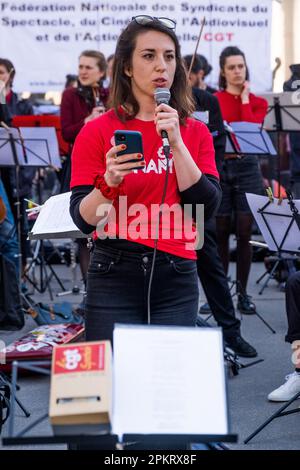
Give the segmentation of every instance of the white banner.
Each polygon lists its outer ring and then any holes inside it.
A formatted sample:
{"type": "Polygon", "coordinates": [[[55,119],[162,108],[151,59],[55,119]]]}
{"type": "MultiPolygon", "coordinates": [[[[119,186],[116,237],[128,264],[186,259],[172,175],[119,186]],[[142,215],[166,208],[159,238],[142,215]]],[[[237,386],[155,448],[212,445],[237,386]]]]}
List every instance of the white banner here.
{"type": "Polygon", "coordinates": [[[121,31],[133,16],[144,14],[160,17],[168,17],[177,20],[176,32],[179,37],[183,54],[193,53],[195,48],[202,20],[205,15],[206,21],[198,52],[206,56],[214,69],[207,81],[216,86],[218,81],[218,61],[221,50],[230,45],[238,46],[245,52],[249,67],[252,87],[255,91],[268,91],[271,87],[270,47],[272,0],[207,0],[193,1],[171,0],[153,0],[130,2],[119,0],[60,0],[51,2],[46,0],[17,0],[13,1],[0,1],[0,57],[9,58],[16,67],[15,91],[43,92],[52,90],[61,91],[64,85],[66,73],[77,73],[78,56],[84,49],[98,49],[107,56],[114,52],[117,39],[121,31]]]}

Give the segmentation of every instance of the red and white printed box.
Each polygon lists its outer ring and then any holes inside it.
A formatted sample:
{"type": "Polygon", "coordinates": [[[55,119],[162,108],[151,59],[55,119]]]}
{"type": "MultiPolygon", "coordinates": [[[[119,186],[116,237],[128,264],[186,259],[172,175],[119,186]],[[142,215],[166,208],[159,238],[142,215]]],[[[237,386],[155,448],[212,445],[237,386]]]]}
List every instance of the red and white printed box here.
{"type": "Polygon", "coordinates": [[[96,429],[97,425],[110,423],[112,396],[112,356],[111,345],[109,341],[94,342],[77,343],[67,346],[58,346],[53,349],[50,398],[50,405],[49,414],[51,422],[57,432],[59,427],[68,427],[68,432],[72,432],[70,427],[79,425],[78,432],[83,431],[91,426],[96,429]]]}

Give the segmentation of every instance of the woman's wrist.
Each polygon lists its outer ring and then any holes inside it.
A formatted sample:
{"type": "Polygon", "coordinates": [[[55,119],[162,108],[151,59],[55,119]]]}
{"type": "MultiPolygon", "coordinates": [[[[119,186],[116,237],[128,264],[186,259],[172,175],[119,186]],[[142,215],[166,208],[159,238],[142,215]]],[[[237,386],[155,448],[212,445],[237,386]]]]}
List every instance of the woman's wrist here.
{"type": "Polygon", "coordinates": [[[116,188],[121,184],[119,183],[113,183],[110,179],[108,174],[106,172],[104,175],[104,179],[106,183],[109,187],[116,188]]]}
{"type": "Polygon", "coordinates": [[[175,152],[179,154],[185,152],[186,152],[187,148],[183,141],[180,142],[175,144],[171,144],[171,148],[173,153],[175,152]]]}
{"type": "Polygon", "coordinates": [[[122,186],[121,184],[114,186],[109,185],[107,181],[106,180],[105,175],[97,175],[94,181],[94,185],[96,189],[100,190],[101,194],[107,199],[112,200],[116,199],[121,193],[122,195],[122,186]]]}

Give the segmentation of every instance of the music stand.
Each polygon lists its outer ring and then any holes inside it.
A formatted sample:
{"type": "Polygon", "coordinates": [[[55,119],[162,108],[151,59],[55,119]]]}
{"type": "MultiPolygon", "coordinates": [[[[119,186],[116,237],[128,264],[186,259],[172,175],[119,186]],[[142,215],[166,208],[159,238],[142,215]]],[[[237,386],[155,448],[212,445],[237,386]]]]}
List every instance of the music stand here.
{"type": "MultiPolygon", "coordinates": [[[[44,204],[33,227],[29,235],[30,240],[36,239],[39,243],[43,239],[72,238],[70,254],[71,254],[72,287],[70,290],[59,293],[56,295],[59,296],[74,294],[85,294],[85,291],[80,289],[77,283],[76,270],[76,261],[75,244],[73,239],[84,238],[89,238],[85,235],[75,226],[69,211],[71,192],[68,192],[50,197],[44,204]]],[[[90,242],[88,242],[88,246],[90,246],[90,242]]]]}
{"type": "Polygon", "coordinates": [[[242,122],[233,122],[226,125],[227,137],[225,153],[232,153],[240,155],[278,155],[267,132],[263,129],[261,125],[256,123],[242,122]]]}
{"type": "MultiPolygon", "coordinates": [[[[21,240],[21,230],[20,223],[21,219],[20,206],[20,192],[19,175],[21,167],[61,167],[56,137],[54,129],[50,128],[10,128],[7,126],[0,128],[0,167],[14,167],[16,174],[17,212],[17,223],[19,240],[21,240]]],[[[49,263],[45,259],[43,253],[43,247],[41,242],[42,256],[37,256],[32,260],[29,268],[24,271],[24,275],[33,286],[40,292],[44,292],[48,287],[51,299],[52,297],[50,281],[53,275],[62,289],[65,290],[60,280],[49,263]],[[27,276],[28,270],[37,262],[40,266],[40,287],[27,276]],[[47,265],[51,272],[49,277],[45,266],[47,265]],[[44,274],[46,280],[44,283],[44,274]]],[[[21,274],[22,270],[21,261],[21,255],[19,252],[19,261],[20,265],[19,274],[19,283],[21,286],[21,274]]]]}
{"type": "Polygon", "coordinates": [[[269,131],[277,133],[278,161],[278,166],[277,175],[279,188],[277,197],[281,198],[281,185],[280,162],[279,137],[281,132],[299,132],[300,126],[300,106],[295,97],[296,89],[295,92],[271,93],[261,95],[268,101],[268,110],[263,125],[263,127],[269,131]]]}
{"type": "MultiPolygon", "coordinates": [[[[246,155],[276,155],[276,151],[269,136],[260,124],[245,122],[234,122],[229,125],[225,122],[225,129],[227,134],[226,147],[225,153],[230,154],[235,154],[242,158],[246,155]]],[[[232,288],[236,284],[236,292],[232,295],[244,294],[243,289],[238,279],[238,266],[239,260],[237,255],[236,260],[236,280],[232,282],[232,288]]],[[[277,333],[255,309],[254,313],[267,327],[273,334],[277,333]]],[[[237,242],[238,244],[238,227],[236,227],[236,232],[237,242]]]]}
{"type": "MultiPolygon", "coordinates": [[[[233,376],[237,376],[239,373],[239,369],[244,369],[252,366],[264,361],[264,359],[258,359],[254,361],[249,362],[245,364],[241,362],[238,355],[229,347],[224,344],[224,348],[223,353],[224,359],[227,363],[229,370],[233,376]]],[[[196,327],[212,328],[207,319],[205,321],[198,313],[196,321],[196,327]]],[[[208,317],[212,316],[212,314],[208,317]]]]}
{"type": "Polygon", "coordinates": [[[125,444],[133,442],[141,448],[161,448],[186,448],[188,443],[199,442],[235,442],[236,436],[231,434],[226,389],[226,379],[223,360],[222,333],[220,328],[197,329],[188,327],[153,325],[134,325],[116,324],[113,337],[114,348],[112,432],[122,437],[125,444]],[[210,374],[211,380],[203,382],[202,377],[206,376],[206,372],[210,374]],[[212,406],[207,406],[208,399],[212,406]],[[180,361],[177,357],[180,350],[180,361]]]}
{"type": "MultiPolygon", "coordinates": [[[[268,224],[266,222],[266,226],[274,242],[279,248],[277,266],[280,261],[280,257],[281,251],[296,251],[300,253],[300,243],[299,239],[300,229],[300,216],[299,212],[300,206],[300,201],[294,201],[291,192],[287,190],[288,201],[283,201],[286,205],[290,206],[290,214],[286,215],[290,220],[289,220],[287,228],[282,238],[279,246],[275,236],[268,224]],[[296,248],[293,250],[290,248],[296,248]]],[[[273,414],[249,436],[245,439],[244,443],[246,444],[271,422],[276,418],[300,412],[300,407],[287,411],[283,411],[287,408],[300,397],[300,392],[297,392],[289,401],[279,408],[279,410],[273,414]]],[[[267,213],[263,211],[273,202],[269,201],[259,211],[264,221],[267,213]]],[[[269,214],[284,217],[283,214],[269,212],[269,214]]],[[[273,268],[268,279],[270,279],[272,271],[276,270],[273,268]]]]}
{"type": "Polygon", "coordinates": [[[17,128],[32,127],[51,127],[55,128],[59,149],[60,155],[68,155],[69,151],[70,151],[69,147],[70,147],[69,143],[64,140],[62,136],[61,123],[60,116],[54,115],[23,115],[21,116],[14,116],[12,122],[12,126],[17,128]]]}
{"type": "Polygon", "coordinates": [[[268,103],[268,110],[263,125],[264,128],[269,131],[295,132],[299,132],[300,126],[300,106],[295,97],[296,89],[295,92],[271,93],[261,95],[268,103]]]}
{"type": "Polygon", "coordinates": [[[279,408],[279,410],[273,414],[260,426],[250,435],[244,440],[244,444],[246,444],[251,440],[259,433],[270,423],[276,418],[300,412],[300,407],[287,411],[283,411],[288,407],[299,398],[300,398],[300,392],[299,392],[293,396],[289,401],[279,408]]]}
{"type": "MultiPolygon", "coordinates": [[[[250,208],[270,251],[276,252],[276,261],[271,271],[266,271],[255,283],[259,283],[266,275],[267,277],[259,293],[261,295],[269,281],[273,277],[277,267],[286,257],[285,253],[300,253],[300,243],[299,239],[300,225],[299,215],[300,205],[300,201],[294,201],[290,192],[287,190],[288,200],[284,200],[279,204],[280,199],[273,199],[263,196],[259,196],[252,194],[246,194],[250,208]]],[[[289,256],[293,259],[295,257],[289,256]]]]}

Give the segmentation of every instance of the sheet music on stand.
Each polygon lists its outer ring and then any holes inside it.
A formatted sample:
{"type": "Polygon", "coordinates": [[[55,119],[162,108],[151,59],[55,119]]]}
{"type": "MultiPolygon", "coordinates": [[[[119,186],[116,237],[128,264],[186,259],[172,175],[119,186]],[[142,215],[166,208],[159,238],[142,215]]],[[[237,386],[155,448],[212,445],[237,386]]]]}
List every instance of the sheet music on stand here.
{"type": "Polygon", "coordinates": [[[260,96],[267,100],[269,107],[264,122],[263,126],[266,130],[273,131],[280,131],[287,132],[300,131],[300,114],[299,91],[294,92],[268,93],[260,96]]]}
{"type": "Polygon", "coordinates": [[[242,122],[232,122],[230,125],[226,124],[225,128],[227,132],[226,147],[225,153],[233,153],[249,155],[251,154],[256,155],[278,155],[267,132],[258,123],[242,122]]]}
{"type": "Polygon", "coordinates": [[[114,331],[114,385],[113,432],[121,436],[125,434],[157,434],[180,435],[189,434],[226,436],[229,432],[228,407],[226,392],[226,382],[223,359],[222,333],[220,328],[204,328],[172,327],[152,325],[128,325],[116,324],[114,331]]]}
{"type": "Polygon", "coordinates": [[[16,154],[19,166],[23,167],[25,166],[44,167],[53,166],[57,168],[61,168],[61,162],[59,154],[58,144],[56,134],[54,128],[11,128],[8,130],[0,126],[0,166],[14,166],[16,165],[11,146],[10,136],[12,137],[15,144],[16,154]]]}
{"type": "MultiPolygon", "coordinates": [[[[265,196],[255,195],[256,194],[246,193],[247,200],[250,207],[251,211],[270,250],[276,252],[276,251],[300,253],[300,234],[297,222],[292,220],[293,216],[287,200],[284,200],[278,205],[278,199],[274,198],[273,202],[270,202],[269,198],[265,196]]],[[[296,207],[300,212],[300,200],[294,201],[296,207]]]]}
{"type": "Polygon", "coordinates": [[[89,236],[82,233],[76,226],[73,221],[69,212],[70,200],[71,192],[69,192],[50,197],[43,205],[31,232],[28,235],[30,240],[41,239],[75,238],[86,238],[89,236]]]}

